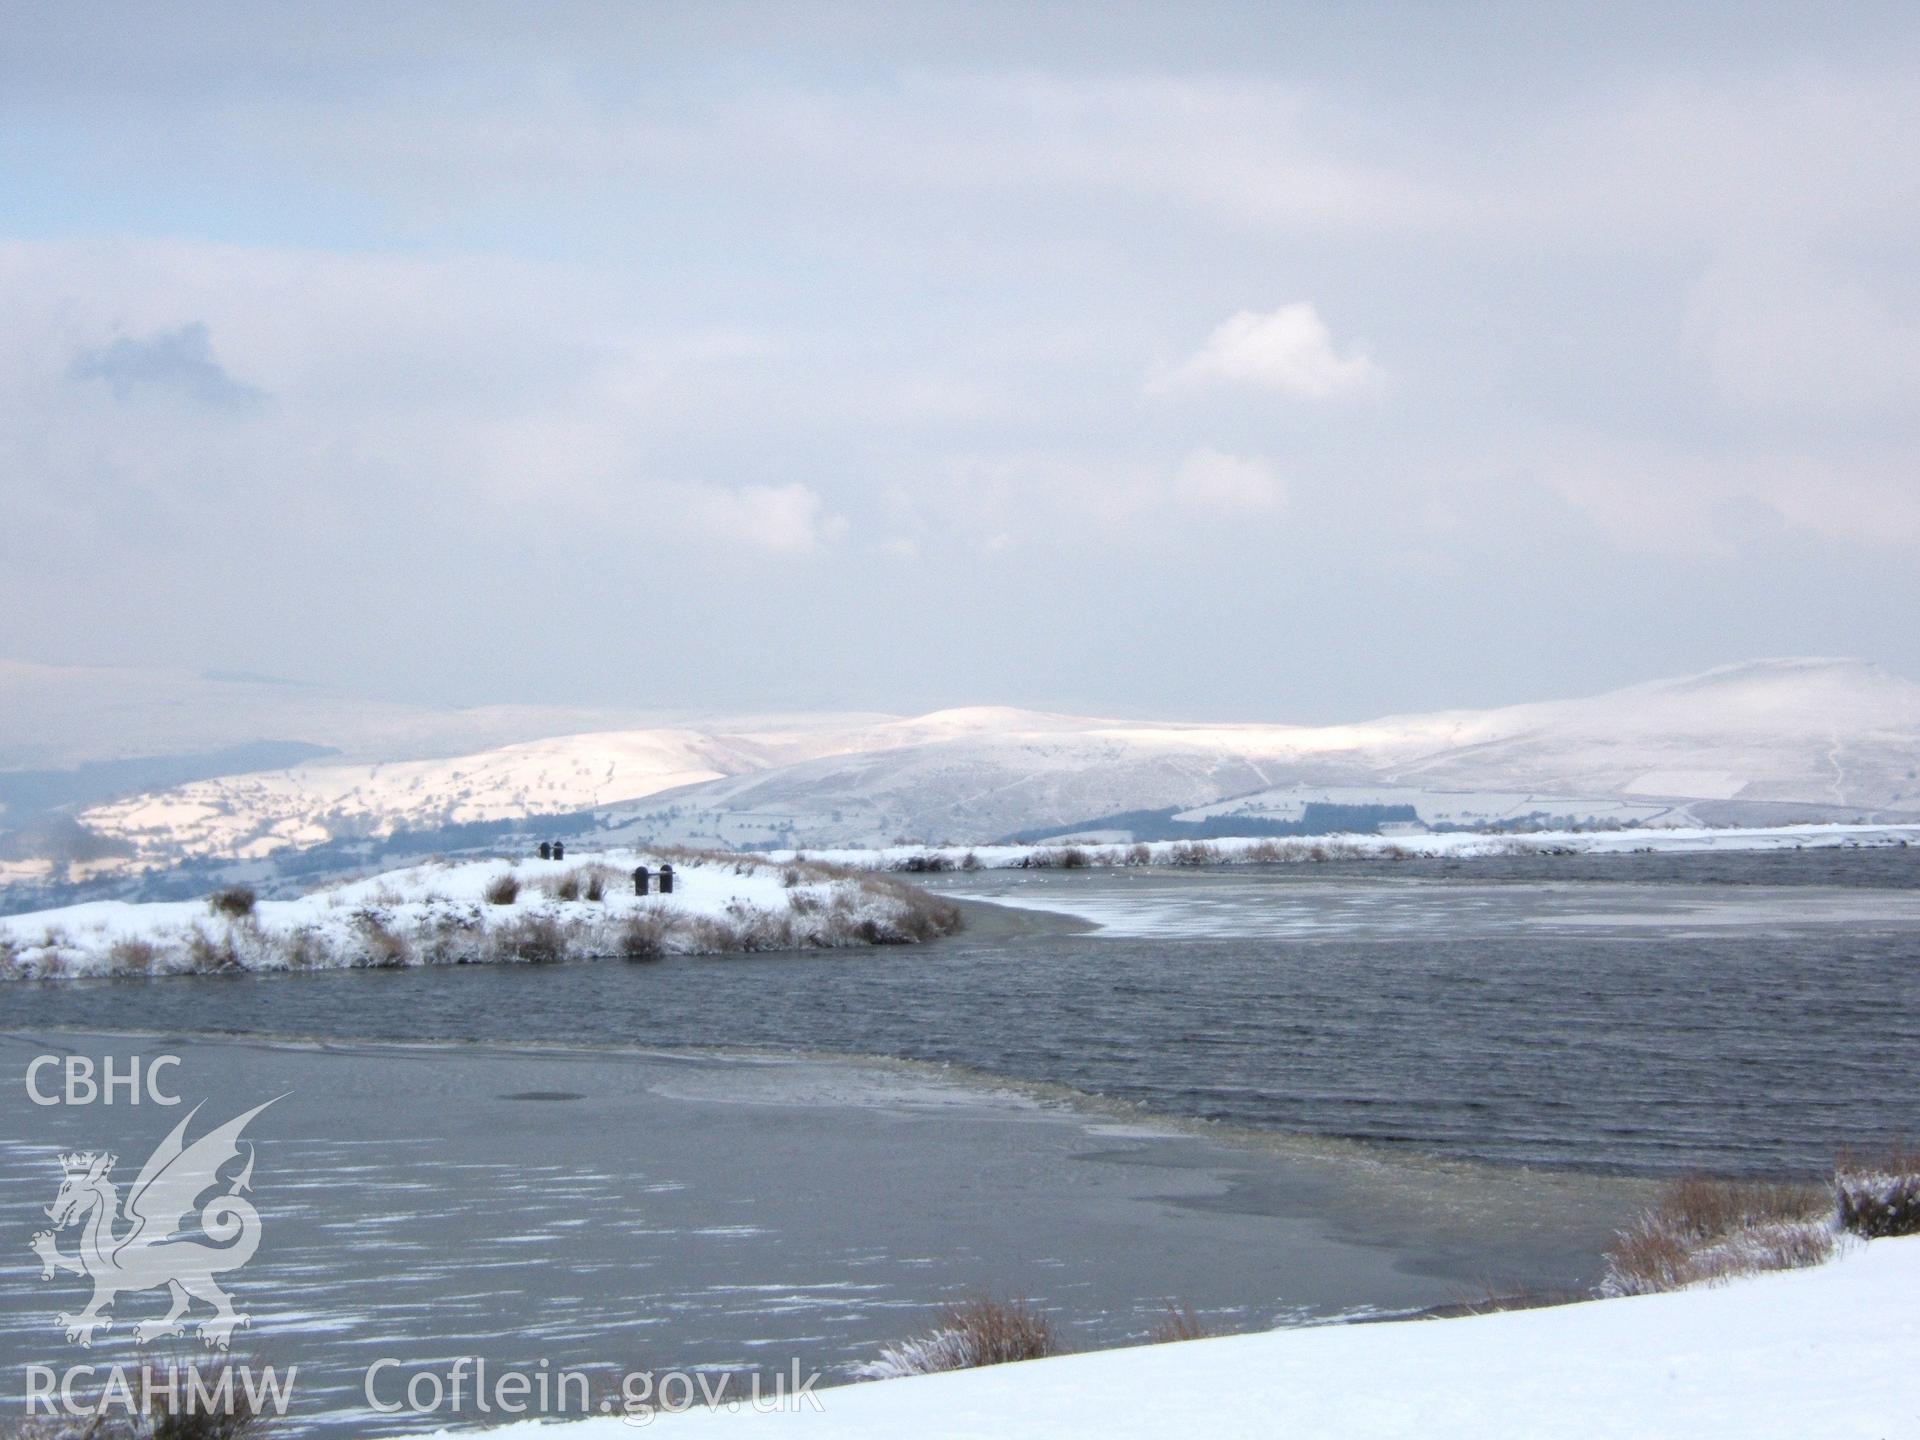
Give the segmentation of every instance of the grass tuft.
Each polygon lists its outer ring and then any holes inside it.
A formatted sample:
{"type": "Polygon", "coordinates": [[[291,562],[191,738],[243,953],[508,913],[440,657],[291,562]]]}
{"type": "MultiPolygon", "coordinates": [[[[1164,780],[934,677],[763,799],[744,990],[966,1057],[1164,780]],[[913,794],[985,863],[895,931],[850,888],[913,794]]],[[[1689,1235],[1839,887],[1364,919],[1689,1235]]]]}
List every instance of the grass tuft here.
{"type": "Polygon", "coordinates": [[[243,885],[226,888],[215,892],[209,898],[208,903],[213,912],[235,919],[245,918],[254,912],[257,896],[252,888],[243,885]]]}
{"type": "Polygon", "coordinates": [[[390,925],[385,917],[372,909],[358,912],[355,919],[363,941],[362,963],[368,968],[383,969],[404,967],[410,962],[412,955],[411,947],[406,938],[390,925]]]}
{"type": "Polygon", "coordinates": [[[858,1378],[876,1379],[928,1374],[1043,1358],[1059,1353],[1045,1312],[1021,1299],[999,1301],[985,1294],[944,1308],[930,1332],[883,1348],[879,1360],[856,1368],[858,1378]]]}
{"type": "Polygon", "coordinates": [[[115,941],[108,951],[107,960],[111,971],[121,974],[150,974],[160,957],[159,948],[151,942],[137,937],[125,937],[115,941]]]}
{"type": "Polygon", "coordinates": [[[496,931],[491,938],[495,954],[502,960],[539,964],[554,963],[566,958],[569,939],[568,928],[552,916],[540,914],[527,914],[496,931]]]}
{"type": "Polygon", "coordinates": [[[1618,1237],[1606,1257],[1607,1271],[1601,1287],[1603,1295],[1632,1295],[1654,1293],[1770,1271],[1803,1267],[1824,1262],[1835,1250],[1832,1197],[1826,1187],[1788,1182],[1726,1180],[1708,1176],[1690,1176],[1668,1184],[1645,1213],[1618,1237]]]}

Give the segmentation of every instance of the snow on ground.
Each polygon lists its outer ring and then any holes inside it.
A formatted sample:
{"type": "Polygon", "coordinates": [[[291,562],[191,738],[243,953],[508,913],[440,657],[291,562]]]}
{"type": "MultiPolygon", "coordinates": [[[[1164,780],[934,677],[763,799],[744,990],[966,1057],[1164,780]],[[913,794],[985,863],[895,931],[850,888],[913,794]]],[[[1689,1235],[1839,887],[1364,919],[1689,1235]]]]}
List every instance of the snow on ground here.
{"type": "MultiPolygon", "coordinates": [[[[1413,1440],[1540,1440],[1544,1437],[1725,1437],[1729,1440],[1881,1440],[1920,1434],[1920,1304],[1920,1237],[1856,1245],[1831,1264],[1688,1291],[1464,1318],[1318,1327],[1119,1350],[817,1391],[821,1411],[804,1404],[773,1413],[700,1411],[654,1417],[667,1433],[769,1434],[860,1440],[913,1436],[923,1440],[1050,1440],[1070,1436],[1155,1440],[1165,1437],[1409,1437],[1413,1440]]],[[[636,1433],[627,1419],[609,1417],[555,1429],[522,1423],[487,1432],[498,1440],[611,1440],[636,1433]]]]}
{"type": "Polygon", "coordinates": [[[265,970],[653,955],[905,942],[942,932],[949,908],[898,882],[834,875],[813,866],[783,866],[755,858],[674,856],[675,893],[636,895],[631,871],[643,863],[658,877],[662,857],[635,850],[576,854],[559,861],[495,859],[460,863],[432,862],[280,901],[259,900],[231,915],[209,900],[168,903],[101,902],[0,917],[0,974],[32,979],[233,969],[265,970]],[[494,888],[512,883],[518,890],[508,898],[494,888]]]}
{"type": "Polygon", "coordinates": [[[799,856],[849,867],[891,870],[1031,868],[1078,864],[1098,865],[1310,862],[1336,859],[1475,858],[1539,854],[1682,853],[1712,851],[1767,851],[1843,847],[1893,847],[1920,844],[1920,824],[1828,824],[1745,828],[1684,827],[1611,831],[1539,831],[1519,835],[1466,831],[1408,835],[1341,835],[1270,838],[1236,838],[1101,845],[1060,841],[1037,844],[928,847],[907,845],[870,849],[815,849],[766,852],[775,863],[799,856]]]}

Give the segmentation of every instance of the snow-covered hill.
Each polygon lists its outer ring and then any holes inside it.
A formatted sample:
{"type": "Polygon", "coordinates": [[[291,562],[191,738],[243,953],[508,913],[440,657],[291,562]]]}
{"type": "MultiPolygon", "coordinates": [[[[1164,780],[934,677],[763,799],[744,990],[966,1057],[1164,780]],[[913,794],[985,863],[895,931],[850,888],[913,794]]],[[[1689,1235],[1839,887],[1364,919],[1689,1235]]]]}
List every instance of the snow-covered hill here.
{"type": "Polygon", "coordinates": [[[363,765],[308,764],[281,771],[219,778],[92,808],[82,817],[89,830],[134,844],[144,853],[250,858],[345,837],[571,811],[711,779],[760,763],[757,755],[696,731],[652,730],[566,736],[442,760],[363,765]]]}
{"type": "MultiPolygon", "coordinates": [[[[1120,812],[1159,811],[1219,833],[1299,820],[1309,804],[1408,806],[1428,828],[1524,823],[1763,824],[1805,820],[1900,820],[1920,817],[1920,686],[1859,660],[1769,660],[1580,699],[1321,726],[1124,721],[1000,708],[955,709],[913,718],[861,715],[786,716],[568,734],[437,758],[316,760],[282,771],[214,779],[90,808],[78,818],[112,850],[134,854],[99,866],[156,866],[186,857],[257,857],[285,847],[460,823],[599,809],[602,839],[723,846],[868,846],[899,841],[977,843],[1021,832],[1086,826],[1101,838],[1126,839],[1126,830],[1089,824],[1120,812]]],[[[350,726],[304,736],[350,748],[370,742],[350,726]]]]}
{"type": "Polygon", "coordinates": [[[1386,718],[1361,724],[1323,727],[1126,723],[999,711],[996,725],[922,743],[831,757],[668,792],[617,813],[631,835],[707,843],[832,845],[983,840],[1019,831],[1074,825],[1122,812],[1173,808],[1193,818],[1296,819],[1306,802],[1410,804],[1428,825],[1509,823],[1534,817],[1562,822],[1751,823],[1797,819],[1909,818],[1920,812],[1920,687],[1859,660],[1776,660],[1737,666],[1579,700],[1386,718]]]}

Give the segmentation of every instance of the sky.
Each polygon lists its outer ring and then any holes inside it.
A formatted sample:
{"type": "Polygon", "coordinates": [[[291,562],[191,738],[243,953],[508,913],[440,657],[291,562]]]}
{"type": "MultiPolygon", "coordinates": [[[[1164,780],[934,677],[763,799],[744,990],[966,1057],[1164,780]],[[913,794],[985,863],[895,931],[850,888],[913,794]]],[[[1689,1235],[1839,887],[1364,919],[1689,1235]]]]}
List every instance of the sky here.
{"type": "Polygon", "coordinates": [[[914,710],[988,702],[1130,716],[1313,721],[1578,694],[1766,655],[1860,655],[1920,673],[1920,9],[1911,5],[591,4],[70,5],[0,0],[0,655],[59,664],[179,666],[264,673],[413,702],[914,710]]]}

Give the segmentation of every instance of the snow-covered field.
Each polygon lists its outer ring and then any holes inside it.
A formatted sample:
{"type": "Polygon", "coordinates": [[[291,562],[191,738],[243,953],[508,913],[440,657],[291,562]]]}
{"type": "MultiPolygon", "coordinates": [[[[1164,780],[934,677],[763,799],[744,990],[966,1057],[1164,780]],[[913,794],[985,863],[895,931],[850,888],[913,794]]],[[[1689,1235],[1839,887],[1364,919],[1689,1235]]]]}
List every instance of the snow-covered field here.
{"type": "MultiPolygon", "coordinates": [[[[1446,1440],[1724,1437],[1728,1440],[1886,1440],[1920,1433],[1920,1237],[1852,1245],[1829,1265],[1679,1292],[1455,1319],[1328,1326],[1115,1350],[817,1391],[820,1404],[764,1413],[695,1410],[653,1419],[669,1433],[770,1434],[861,1440],[912,1436],[927,1440],[1052,1440],[1072,1436],[1151,1440],[1167,1436],[1446,1440]]],[[[611,1440],[636,1433],[627,1420],[607,1417],[564,1427],[515,1425],[488,1432],[502,1440],[611,1440]]]]}
{"type": "Polygon", "coordinates": [[[887,876],[834,874],[816,865],[781,865],[754,858],[674,856],[674,893],[638,895],[631,872],[644,863],[658,878],[662,856],[628,851],[575,855],[559,861],[503,860],[424,864],[281,901],[242,899],[141,904],[103,901],[0,918],[0,975],[25,978],[531,961],[905,943],[959,927],[953,908],[887,876]]]}

